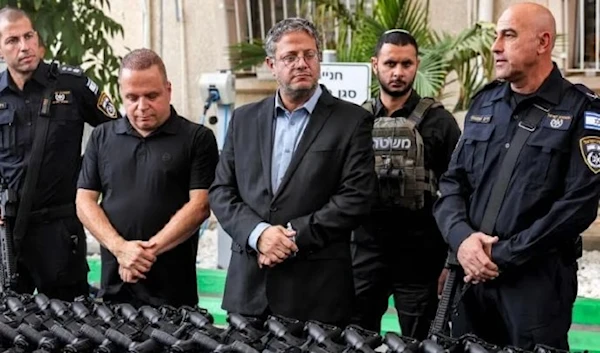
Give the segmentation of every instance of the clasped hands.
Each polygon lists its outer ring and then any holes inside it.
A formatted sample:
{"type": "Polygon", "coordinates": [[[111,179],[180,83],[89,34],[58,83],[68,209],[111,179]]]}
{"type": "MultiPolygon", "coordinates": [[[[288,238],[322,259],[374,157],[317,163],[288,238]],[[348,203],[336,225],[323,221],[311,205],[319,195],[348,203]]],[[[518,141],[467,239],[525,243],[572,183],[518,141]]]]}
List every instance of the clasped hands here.
{"type": "Polygon", "coordinates": [[[292,237],[296,236],[296,232],[287,229],[280,225],[273,226],[270,226],[264,230],[258,239],[257,246],[259,252],[258,257],[258,263],[261,269],[263,266],[272,267],[282,262],[286,259],[297,252],[298,248],[292,237]]]}
{"type": "Polygon", "coordinates": [[[492,245],[498,242],[498,237],[492,237],[481,232],[477,232],[472,234],[461,243],[457,252],[457,258],[465,273],[464,282],[471,282],[475,284],[496,278],[499,274],[498,266],[492,261],[491,257],[492,245]]]}
{"type": "Polygon", "coordinates": [[[124,282],[135,283],[142,279],[146,278],[145,274],[148,272],[156,260],[157,256],[157,244],[151,239],[147,241],[140,241],[136,240],[128,241],[123,241],[117,248],[114,254],[119,264],[119,275],[124,282]]]}

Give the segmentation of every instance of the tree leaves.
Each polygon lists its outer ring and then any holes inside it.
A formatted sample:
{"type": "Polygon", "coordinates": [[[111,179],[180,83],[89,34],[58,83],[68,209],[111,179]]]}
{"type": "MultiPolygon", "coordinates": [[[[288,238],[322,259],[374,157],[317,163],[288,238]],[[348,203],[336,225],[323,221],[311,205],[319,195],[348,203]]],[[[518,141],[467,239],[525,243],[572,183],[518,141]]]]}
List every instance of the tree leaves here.
{"type": "Polygon", "coordinates": [[[20,8],[27,12],[47,49],[45,58],[67,64],[83,67],[86,75],[96,82],[101,88],[107,90],[117,101],[119,98],[117,92],[117,71],[122,58],[115,55],[113,50],[108,41],[112,37],[123,36],[123,27],[104,13],[103,7],[110,8],[110,0],[0,0],[0,6],[9,5],[20,8]]]}

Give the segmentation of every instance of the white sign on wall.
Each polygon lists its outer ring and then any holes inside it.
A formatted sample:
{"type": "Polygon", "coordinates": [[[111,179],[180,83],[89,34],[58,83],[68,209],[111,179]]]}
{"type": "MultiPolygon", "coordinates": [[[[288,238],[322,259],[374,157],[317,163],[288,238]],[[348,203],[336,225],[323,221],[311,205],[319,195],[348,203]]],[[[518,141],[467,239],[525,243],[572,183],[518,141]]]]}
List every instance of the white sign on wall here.
{"type": "Polygon", "coordinates": [[[321,63],[321,77],[319,82],[327,87],[333,96],[360,105],[370,98],[371,71],[371,67],[370,63],[343,63],[321,63]]]}

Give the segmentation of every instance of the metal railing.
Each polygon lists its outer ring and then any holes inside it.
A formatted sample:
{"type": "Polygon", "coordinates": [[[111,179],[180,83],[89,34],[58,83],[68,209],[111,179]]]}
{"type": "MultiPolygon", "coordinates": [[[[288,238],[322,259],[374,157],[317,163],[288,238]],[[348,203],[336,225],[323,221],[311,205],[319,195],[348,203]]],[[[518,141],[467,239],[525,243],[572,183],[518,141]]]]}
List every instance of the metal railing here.
{"type": "Polygon", "coordinates": [[[564,46],[567,51],[568,64],[566,70],[570,72],[589,73],[596,73],[600,72],[600,0],[563,0],[563,18],[565,31],[564,46]]]}
{"type": "MultiPolygon", "coordinates": [[[[237,43],[244,42],[253,42],[256,38],[263,41],[268,31],[274,24],[283,19],[289,17],[302,17],[315,20],[317,8],[317,2],[313,0],[233,0],[234,33],[230,33],[233,42],[237,43]]],[[[335,23],[333,24],[332,39],[336,41],[339,31],[338,22],[333,19],[335,23]]],[[[346,0],[342,3],[352,11],[356,5],[357,0],[346,0]]],[[[368,0],[364,2],[371,5],[374,0],[368,0]]]]}

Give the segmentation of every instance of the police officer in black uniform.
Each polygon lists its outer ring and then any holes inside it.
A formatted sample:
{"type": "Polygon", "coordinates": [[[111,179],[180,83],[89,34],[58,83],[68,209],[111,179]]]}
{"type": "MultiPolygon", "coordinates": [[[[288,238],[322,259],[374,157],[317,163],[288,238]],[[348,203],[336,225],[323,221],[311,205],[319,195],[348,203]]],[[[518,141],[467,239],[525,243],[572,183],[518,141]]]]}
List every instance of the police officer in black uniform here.
{"type": "Polygon", "coordinates": [[[77,178],[81,157],[81,147],[84,122],[95,125],[118,117],[118,113],[107,95],[98,93],[98,86],[83,75],[81,68],[46,64],[41,60],[38,36],[28,15],[19,9],[6,7],[0,10],[0,54],[7,64],[7,69],[0,74],[0,176],[18,195],[18,211],[14,226],[14,241],[18,251],[17,276],[14,289],[20,292],[31,292],[35,289],[51,297],[69,300],[88,293],[85,232],[76,216],[74,202],[77,178]]]}
{"type": "MultiPolygon", "coordinates": [[[[403,335],[424,339],[437,308],[438,280],[442,275],[447,248],[433,218],[432,207],[436,191],[425,193],[425,204],[421,209],[413,210],[400,206],[390,206],[378,201],[366,222],[353,235],[353,268],[357,300],[355,322],[365,328],[379,332],[382,316],[388,308],[388,298],[393,294],[403,335]]],[[[418,46],[412,35],[403,30],[391,30],[380,36],[372,61],[373,70],[380,83],[380,96],[365,107],[372,110],[376,117],[408,117],[422,99],[412,88],[418,66],[418,46]]],[[[424,142],[424,169],[433,171],[434,179],[439,178],[447,168],[453,150],[460,136],[460,130],[452,114],[439,105],[431,107],[423,116],[417,128],[424,142]]],[[[435,180],[430,180],[431,184],[435,184],[435,180]]]]}
{"type": "Polygon", "coordinates": [[[441,197],[433,210],[443,235],[457,256],[468,283],[459,304],[458,316],[452,318],[454,335],[471,332],[492,343],[531,349],[538,343],[568,350],[567,334],[571,324],[573,304],[577,293],[577,258],[581,255],[580,234],[596,219],[600,189],[600,100],[583,86],[574,86],[562,77],[551,56],[556,34],[554,18],[547,8],[537,4],[523,3],[508,8],[498,20],[493,48],[497,78],[503,81],[493,82],[477,94],[466,117],[463,135],[453,155],[448,171],[440,181],[441,197]]]}

